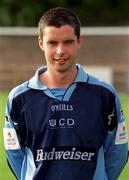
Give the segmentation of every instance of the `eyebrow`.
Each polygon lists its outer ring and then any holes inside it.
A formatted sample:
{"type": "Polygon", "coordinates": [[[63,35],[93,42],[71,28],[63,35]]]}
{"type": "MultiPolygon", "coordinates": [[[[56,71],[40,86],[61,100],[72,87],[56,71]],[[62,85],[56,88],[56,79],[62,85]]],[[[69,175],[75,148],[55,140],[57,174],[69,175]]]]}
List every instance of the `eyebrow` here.
{"type": "MultiPolygon", "coordinates": [[[[71,43],[75,41],[74,39],[67,39],[62,42],[67,43],[71,42],[69,43],[71,43]]],[[[57,43],[59,41],[57,40],[48,40],[47,43],[57,43]]]]}

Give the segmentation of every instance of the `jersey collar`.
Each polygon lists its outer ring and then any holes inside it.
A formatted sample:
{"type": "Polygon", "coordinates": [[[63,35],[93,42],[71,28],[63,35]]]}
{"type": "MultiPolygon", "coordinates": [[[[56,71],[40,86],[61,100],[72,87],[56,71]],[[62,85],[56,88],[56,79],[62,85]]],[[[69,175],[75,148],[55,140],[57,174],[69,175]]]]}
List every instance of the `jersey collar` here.
{"type": "MultiPolygon", "coordinates": [[[[28,87],[34,89],[41,90],[45,90],[49,88],[44,84],[42,84],[39,80],[39,75],[43,73],[48,69],[46,68],[48,67],[44,66],[38,69],[37,70],[34,76],[29,80],[28,87]]],[[[81,65],[79,64],[76,65],[78,70],[77,76],[74,82],[75,83],[81,82],[85,82],[85,84],[88,80],[88,75],[81,65]]]]}

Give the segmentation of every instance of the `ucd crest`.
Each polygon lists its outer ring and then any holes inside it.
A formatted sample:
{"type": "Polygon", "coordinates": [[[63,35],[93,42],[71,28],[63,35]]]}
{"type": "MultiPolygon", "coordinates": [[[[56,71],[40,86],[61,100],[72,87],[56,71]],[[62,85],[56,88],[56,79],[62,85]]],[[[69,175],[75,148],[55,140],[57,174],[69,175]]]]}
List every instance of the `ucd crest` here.
{"type": "Polygon", "coordinates": [[[56,125],[56,119],[51,119],[49,120],[49,124],[51,127],[55,127],[56,125]]]}

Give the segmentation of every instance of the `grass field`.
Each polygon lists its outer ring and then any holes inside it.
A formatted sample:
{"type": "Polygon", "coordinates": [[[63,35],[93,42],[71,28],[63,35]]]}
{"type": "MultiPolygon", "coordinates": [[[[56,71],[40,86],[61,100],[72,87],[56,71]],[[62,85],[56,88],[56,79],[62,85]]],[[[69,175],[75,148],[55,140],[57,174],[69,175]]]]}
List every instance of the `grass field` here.
{"type": "MultiPolygon", "coordinates": [[[[3,122],[4,118],[4,115],[5,103],[8,93],[8,92],[3,91],[5,92],[0,92],[0,143],[1,141],[0,146],[0,180],[15,180],[15,179],[9,169],[7,165],[6,158],[5,159],[5,154],[3,146],[3,132],[2,134],[3,130],[2,129],[4,121],[3,122]]],[[[124,114],[126,121],[126,123],[129,131],[129,95],[120,95],[121,102],[124,110],[124,114]]],[[[119,178],[119,180],[129,180],[129,162],[128,162],[121,175],[119,178]]]]}

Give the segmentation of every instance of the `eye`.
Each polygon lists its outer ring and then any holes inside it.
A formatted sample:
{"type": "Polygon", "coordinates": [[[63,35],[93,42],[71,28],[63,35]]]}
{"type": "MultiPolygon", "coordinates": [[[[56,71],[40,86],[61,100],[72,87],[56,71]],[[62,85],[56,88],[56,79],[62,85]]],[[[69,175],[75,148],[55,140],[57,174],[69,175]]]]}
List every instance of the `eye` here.
{"type": "Polygon", "coordinates": [[[49,41],[48,40],[47,45],[56,46],[57,44],[57,42],[55,41],[49,41]]]}
{"type": "Polygon", "coordinates": [[[64,43],[67,45],[72,45],[74,42],[74,40],[66,40],[64,43]]]}

